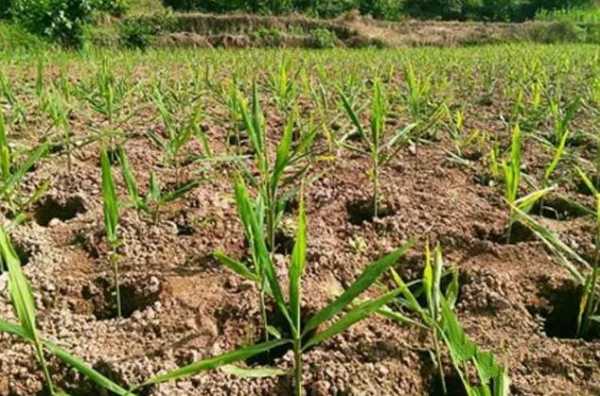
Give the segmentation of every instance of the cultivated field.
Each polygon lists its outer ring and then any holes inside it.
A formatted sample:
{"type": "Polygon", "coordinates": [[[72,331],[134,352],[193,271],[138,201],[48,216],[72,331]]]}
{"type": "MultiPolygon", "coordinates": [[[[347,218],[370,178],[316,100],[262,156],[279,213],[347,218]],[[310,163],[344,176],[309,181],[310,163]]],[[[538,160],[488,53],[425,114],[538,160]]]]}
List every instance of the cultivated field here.
{"type": "Polygon", "coordinates": [[[600,241],[600,190],[600,49],[583,45],[546,46],[524,44],[457,49],[351,50],[152,50],[147,52],[15,53],[0,59],[0,191],[2,197],[0,243],[0,396],[22,396],[66,392],[72,395],[290,395],[444,395],[591,395],[600,395],[600,293],[597,276],[600,241]]]}

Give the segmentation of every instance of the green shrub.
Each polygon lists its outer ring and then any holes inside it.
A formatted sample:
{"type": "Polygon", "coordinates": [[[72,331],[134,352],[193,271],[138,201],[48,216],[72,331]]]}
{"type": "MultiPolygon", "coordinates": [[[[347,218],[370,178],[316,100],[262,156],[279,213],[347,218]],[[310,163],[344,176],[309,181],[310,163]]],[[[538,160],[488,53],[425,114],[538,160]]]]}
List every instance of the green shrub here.
{"type": "Polygon", "coordinates": [[[254,41],[255,41],[262,46],[277,47],[281,46],[283,42],[284,37],[282,32],[277,29],[273,28],[261,28],[252,34],[254,41]]]}
{"type": "Polygon", "coordinates": [[[396,0],[373,0],[371,1],[361,1],[359,8],[361,13],[370,15],[375,18],[379,19],[396,20],[400,20],[404,12],[403,9],[403,2],[396,0]]]}
{"type": "Polygon", "coordinates": [[[556,22],[545,25],[540,25],[534,28],[532,34],[534,41],[545,43],[579,42],[584,42],[586,38],[586,31],[573,22],[556,22]]]}
{"type": "Polygon", "coordinates": [[[307,14],[324,18],[336,17],[353,9],[360,9],[365,13],[373,14],[374,16],[385,17],[387,12],[393,9],[401,9],[399,0],[332,0],[328,1],[318,0],[162,0],[163,4],[176,10],[181,10],[188,11],[193,10],[218,13],[226,13],[236,11],[240,11],[257,12],[267,14],[282,14],[292,12],[303,12],[307,14]]]}
{"type": "Polygon", "coordinates": [[[48,43],[37,36],[27,31],[20,26],[10,22],[8,23],[0,23],[0,51],[9,51],[24,50],[29,51],[48,48],[48,43]]]}
{"type": "Polygon", "coordinates": [[[158,14],[151,16],[134,17],[123,19],[119,25],[119,41],[126,47],[130,48],[145,49],[150,45],[153,37],[163,32],[169,32],[179,30],[177,19],[170,14],[158,14]]]}
{"type": "Polygon", "coordinates": [[[119,24],[119,37],[122,45],[128,48],[145,49],[150,45],[151,39],[157,32],[156,28],[140,19],[128,19],[119,24]]]}
{"type": "Polygon", "coordinates": [[[318,28],[320,29],[315,29],[311,31],[310,38],[311,46],[318,49],[335,48],[337,45],[338,39],[334,32],[327,29],[318,28]]]}
{"type": "Polygon", "coordinates": [[[583,6],[593,4],[593,0],[405,0],[405,11],[412,16],[423,18],[457,19],[462,20],[468,19],[475,20],[502,21],[521,21],[532,18],[543,9],[550,10],[583,6]]]}
{"type": "Polygon", "coordinates": [[[5,19],[9,17],[10,15],[10,11],[11,5],[10,1],[6,0],[2,0],[1,2],[0,0],[0,19],[5,19]]]}
{"type": "Polygon", "coordinates": [[[600,44],[600,25],[596,23],[592,23],[594,24],[589,24],[585,26],[586,32],[586,42],[596,44],[600,44]]]}
{"type": "Polygon", "coordinates": [[[358,9],[362,1],[363,2],[368,2],[365,0],[345,0],[331,1],[309,0],[296,0],[294,6],[297,11],[303,11],[315,16],[322,18],[330,18],[338,16],[354,9],[358,9]]]}
{"type": "Polygon", "coordinates": [[[161,0],[164,5],[172,8],[175,10],[189,11],[193,10],[210,12],[221,13],[231,12],[237,10],[242,10],[249,9],[249,3],[254,3],[246,0],[167,0],[161,0]]]}
{"type": "Polygon", "coordinates": [[[66,46],[73,47],[77,47],[81,46],[83,39],[84,26],[91,20],[92,6],[88,0],[13,0],[11,10],[12,15],[16,22],[32,33],[48,38],[66,46]]]}
{"type": "Polygon", "coordinates": [[[600,23],[600,7],[587,7],[583,8],[560,9],[552,11],[548,10],[542,10],[537,12],[535,16],[535,20],[548,21],[570,21],[580,23],[600,23]]]}
{"type": "Polygon", "coordinates": [[[128,6],[125,0],[92,0],[92,6],[94,10],[101,12],[107,13],[113,16],[118,17],[124,16],[128,10],[128,6]]]}

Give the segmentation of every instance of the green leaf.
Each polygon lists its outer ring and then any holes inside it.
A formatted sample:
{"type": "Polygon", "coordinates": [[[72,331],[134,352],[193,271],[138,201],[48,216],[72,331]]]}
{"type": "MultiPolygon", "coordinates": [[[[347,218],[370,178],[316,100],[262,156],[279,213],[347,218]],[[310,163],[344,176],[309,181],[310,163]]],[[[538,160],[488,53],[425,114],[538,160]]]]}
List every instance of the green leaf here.
{"type": "Polygon", "coordinates": [[[123,147],[119,145],[118,150],[119,160],[121,167],[121,172],[127,188],[130,198],[133,202],[136,209],[147,209],[144,201],[139,193],[138,185],[131,169],[129,163],[126,153],[123,147]]]}
{"type": "Polygon", "coordinates": [[[266,325],[266,329],[268,333],[274,337],[275,339],[279,339],[278,340],[283,338],[282,335],[278,329],[270,325],[266,325]]]}
{"type": "Polygon", "coordinates": [[[418,125],[418,123],[412,123],[403,128],[398,130],[395,134],[382,148],[385,149],[390,149],[398,143],[403,141],[407,141],[410,136],[410,132],[414,130],[418,125]]]}
{"type": "Polygon", "coordinates": [[[233,259],[220,252],[215,252],[214,256],[220,263],[234,272],[243,277],[256,283],[260,283],[260,280],[254,273],[249,270],[247,266],[239,261],[233,259]]]}
{"type": "Polygon", "coordinates": [[[304,270],[306,261],[307,239],[306,215],[304,205],[303,193],[301,193],[299,207],[298,224],[294,248],[292,252],[291,265],[289,272],[289,281],[290,287],[289,296],[291,315],[293,323],[293,330],[299,333],[301,332],[301,280],[304,270]]]}
{"type": "Polygon", "coordinates": [[[226,373],[242,378],[269,378],[286,375],[287,371],[276,368],[270,367],[242,368],[234,365],[225,365],[220,368],[220,370],[226,373]]]}
{"type": "Polygon", "coordinates": [[[582,265],[587,268],[591,268],[590,264],[580,257],[576,252],[563,242],[551,231],[546,227],[536,221],[531,217],[514,206],[514,209],[516,213],[519,221],[533,231],[537,236],[554,254],[558,258],[559,264],[566,268],[577,282],[581,285],[585,285],[585,278],[577,268],[577,266],[572,263],[570,259],[575,260],[577,264],[582,265]]]}
{"type": "Polygon", "coordinates": [[[178,188],[174,191],[166,194],[162,196],[161,201],[162,203],[166,203],[171,202],[181,197],[192,190],[199,186],[200,182],[198,180],[194,180],[186,183],[178,188]]]}
{"type": "Polygon", "coordinates": [[[8,142],[6,131],[6,125],[4,116],[2,111],[0,111],[0,147],[9,147],[8,142]]]}
{"type": "Polygon", "coordinates": [[[352,122],[357,129],[360,135],[363,139],[367,140],[367,137],[362,126],[358,116],[353,109],[351,104],[349,100],[343,92],[339,92],[341,97],[343,106],[350,118],[352,122]]]}
{"type": "Polygon", "coordinates": [[[111,167],[106,150],[103,148],[100,154],[102,175],[102,189],[105,227],[107,238],[111,245],[115,245],[118,240],[117,230],[119,218],[119,212],[116,191],[112,175],[111,167]]]}
{"type": "Polygon", "coordinates": [[[294,119],[290,117],[284,131],[283,136],[277,148],[275,165],[273,169],[270,183],[271,187],[271,194],[274,195],[275,191],[284,172],[290,161],[290,153],[292,142],[294,119]]]}
{"type": "Polygon", "coordinates": [[[120,396],[135,396],[133,393],[123,388],[92,368],[79,358],[72,355],[63,349],[49,342],[44,341],[44,346],[55,356],[86,377],[103,388],[120,396]]]}
{"type": "MultiPolygon", "coordinates": [[[[68,365],[82,374],[97,384],[106,389],[121,396],[135,396],[134,394],[124,389],[88,366],[85,362],[69,353],[63,349],[48,341],[42,340],[44,347],[50,352],[68,365]]],[[[21,326],[4,321],[0,319],[0,332],[8,333],[24,339],[28,338],[25,329],[21,326]]]]}
{"type": "Polygon", "coordinates": [[[569,131],[567,129],[563,134],[558,146],[556,148],[552,161],[546,169],[544,176],[544,181],[547,182],[555,170],[563,156],[565,149],[566,143],[568,139],[569,135],[569,131]]]}
{"type": "Polygon", "coordinates": [[[196,362],[169,372],[155,376],[147,380],[141,385],[135,389],[148,385],[161,383],[175,380],[192,376],[204,371],[214,369],[240,361],[242,361],[256,355],[270,350],[276,347],[284,345],[290,342],[289,340],[275,340],[243,348],[214,357],[196,362]]]}
{"type": "Polygon", "coordinates": [[[399,312],[392,310],[388,305],[384,305],[375,312],[382,316],[392,320],[400,324],[409,324],[421,327],[423,327],[421,324],[399,312]]]}
{"type": "Polygon", "coordinates": [[[36,326],[35,304],[33,295],[30,288],[29,283],[22,271],[20,262],[4,229],[0,226],[0,254],[8,270],[8,284],[11,300],[17,316],[25,333],[26,338],[34,343],[38,342],[36,326]]]}
{"type": "Polygon", "coordinates": [[[397,273],[393,268],[390,269],[395,284],[398,289],[400,289],[403,296],[406,301],[406,306],[410,309],[414,311],[419,313],[422,317],[426,317],[425,312],[419,303],[417,299],[408,286],[397,273]]]}
{"type": "Polygon", "coordinates": [[[510,396],[510,382],[511,384],[510,378],[508,374],[508,371],[505,367],[501,375],[497,376],[494,380],[494,387],[493,396],[510,396]]]}
{"type": "Polygon", "coordinates": [[[504,368],[496,362],[495,358],[491,353],[480,351],[477,345],[470,340],[462,328],[455,314],[446,301],[442,300],[441,305],[442,323],[441,334],[448,348],[455,367],[459,371],[471,360],[476,367],[479,378],[480,386],[474,386],[469,383],[468,376],[461,372],[461,379],[467,391],[471,390],[477,394],[493,396],[508,396],[508,388],[510,381],[504,368]]]}
{"type": "Polygon", "coordinates": [[[442,326],[444,338],[446,339],[448,348],[452,359],[460,366],[475,356],[476,348],[475,344],[469,341],[466,336],[455,315],[449,307],[446,302],[442,302],[441,307],[442,320],[443,326],[442,326]]]}
{"type": "Polygon", "coordinates": [[[310,319],[303,330],[303,335],[316,328],[321,324],[331,319],[341,311],[357,297],[373,284],[379,277],[383,273],[389,269],[393,265],[413,246],[414,242],[410,241],[402,247],[368,266],[355,282],[340,296],[333,302],[321,310],[310,319]]]}
{"type": "Polygon", "coordinates": [[[433,277],[432,281],[433,281],[431,308],[432,317],[434,320],[438,320],[440,302],[443,298],[441,289],[441,285],[443,266],[443,260],[441,247],[438,245],[435,249],[433,253],[433,269],[434,267],[433,277]]]}
{"type": "Polygon", "coordinates": [[[24,332],[25,338],[33,344],[37,359],[42,368],[47,385],[50,393],[54,393],[54,387],[45,359],[41,342],[37,332],[36,323],[36,312],[34,298],[28,281],[22,271],[20,262],[16,254],[4,229],[0,226],[0,254],[3,261],[7,264],[8,270],[8,287],[12,303],[24,332]]]}
{"type": "Polygon", "coordinates": [[[458,298],[459,290],[459,271],[454,267],[451,271],[451,279],[450,283],[446,289],[445,298],[451,308],[453,308],[458,298]]]}
{"type": "Polygon", "coordinates": [[[373,300],[369,300],[359,305],[335,322],[325,330],[314,335],[302,348],[304,350],[320,343],[325,340],[330,338],[344,331],[356,323],[364,319],[384,306],[393,300],[397,295],[401,293],[400,289],[396,289],[373,300]]]}
{"type": "Polygon", "coordinates": [[[433,300],[434,286],[434,280],[433,259],[430,251],[429,242],[425,246],[425,264],[422,277],[423,285],[427,302],[429,309],[429,313],[432,319],[436,320],[436,307],[433,300]]]}
{"type": "Polygon", "coordinates": [[[245,227],[250,244],[253,250],[253,257],[258,267],[261,279],[266,279],[270,290],[280,312],[288,321],[292,328],[294,325],[288,311],[287,306],[280,287],[276,272],[266,245],[262,223],[263,216],[257,215],[264,209],[260,208],[262,204],[260,199],[255,209],[250,201],[243,179],[239,178],[235,186],[236,194],[236,200],[239,212],[245,227]]]}
{"type": "MultiPolygon", "coordinates": [[[[20,183],[27,172],[43,157],[47,154],[49,144],[42,144],[32,151],[23,163],[19,166],[17,170],[6,179],[2,187],[2,194],[5,194],[11,192],[15,186],[16,186],[20,183]]],[[[7,154],[3,154],[3,156],[7,154]]]]}
{"type": "Polygon", "coordinates": [[[27,333],[23,327],[16,324],[10,323],[1,319],[0,320],[0,332],[5,333],[11,334],[23,339],[27,340],[29,338],[27,333]]]}
{"type": "Polygon", "coordinates": [[[554,189],[554,187],[549,187],[541,190],[535,191],[529,194],[514,201],[514,205],[523,213],[528,213],[535,204],[538,201],[554,189]]]}
{"type": "Polygon", "coordinates": [[[149,183],[149,187],[148,196],[151,201],[155,203],[157,203],[161,201],[161,188],[158,180],[154,172],[151,172],[149,183]]]}
{"type": "Polygon", "coordinates": [[[0,146],[0,167],[1,175],[3,183],[2,192],[11,192],[5,186],[11,175],[11,161],[10,150],[8,146],[0,146]]]}
{"type": "Polygon", "coordinates": [[[577,167],[575,168],[583,182],[584,182],[589,190],[593,195],[597,196],[600,194],[594,185],[594,184],[589,178],[585,172],[581,169],[581,168],[577,167]]]}

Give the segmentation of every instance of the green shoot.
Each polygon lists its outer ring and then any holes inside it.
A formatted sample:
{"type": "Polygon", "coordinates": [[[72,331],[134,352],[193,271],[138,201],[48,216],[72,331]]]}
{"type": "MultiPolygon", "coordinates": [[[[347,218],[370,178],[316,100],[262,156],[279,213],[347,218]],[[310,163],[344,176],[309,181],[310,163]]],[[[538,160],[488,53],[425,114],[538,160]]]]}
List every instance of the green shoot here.
{"type": "MultiPolygon", "coordinates": [[[[236,199],[245,230],[248,234],[253,253],[254,268],[250,268],[245,264],[218,252],[214,256],[224,265],[239,275],[258,284],[261,294],[268,294],[275,302],[278,310],[287,322],[292,339],[284,340],[292,345],[294,356],[294,383],[295,395],[302,396],[302,353],[308,348],[318,344],[342,332],[359,321],[380,310],[400,293],[399,288],[372,300],[364,301],[356,305],[352,305],[358,296],[371,286],[380,276],[399,260],[412,245],[410,243],[368,266],[352,285],[331,303],[304,322],[301,317],[302,286],[301,281],[306,266],[307,236],[306,218],[303,199],[300,202],[297,232],[289,269],[289,297],[286,301],[266,244],[256,207],[252,204],[242,183],[238,183],[236,190],[236,199]],[[339,313],[343,315],[324,329],[318,330],[321,325],[335,318],[339,313]],[[345,313],[347,307],[351,308],[345,313]]],[[[271,330],[269,325],[265,323],[265,335],[271,334],[278,339],[283,332],[271,330]]]]}
{"type": "Polygon", "coordinates": [[[36,163],[42,159],[48,152],[48,144],[43,144],[27,153],[24,160],[19,162],[18,153],[13,152],[8,142],[6,127],[3,115],[0,111],[0,197],[12,215],[16,216],[24,212],[44,195],[48,188],[48,183],[44,183],[39,186],[28,196],[22,196],[20,187],[28,171],[34,167],[36,163]]]}
{"type": "Polygon", "coordinates": [[[181,161],[180,154],[183,147],[190,142],[192,138],[197,137],[202,142],[207,158],[212,155],[206,136],[199,126],[201,114],[199,107],[196,108],[187,121],[181,124],[175,121],[175,117],[166,102],[165,98],[157,87],[154,96],[155,104],[162,120],[166,135],[166,139],[157,134],[152,131],[148,132],[150,138],[165,154],[164,160],[165,164],[175,166],[176,185],[180,183],[180,175],[181,161]]]}
{"type": "Polygon", "coordinates": [[[563,112],[561,110],[557,101],[551,101],[550,110],[554,123],[553,135],[551,137],[552,142],[557,146],[565,134],[569,133],[569,125],[576,115],[581,105],[581,98],[577,98],[571,102],[563,112]]]}
{"type": "Polygon", "coordinates": [[[389,105],[381,84],[379,80],[375,80],[372,97],[372,107],[370,123],[370,128],[367,132],[363,127],[359,117],[352,107],[351,100],[343,93],[341,93],[342,103],[344,108],[356,129],[365,148],[355,146],[348,143],[344,143],[345,147],[353,151],[369,156],[371,163],[371,168],[369,172],[372,183],[373,197],[373,217],[378,218],[381,201],[380,192],[380,177],[381,167],[388,163],[397,153],[396,146],[405,141],[408,135],[417,125],[411,124],[397,132],[394,136],[388,137],[385,132],[385,119],[389,105]]]}
{"type": "Polygon", "coordinates": [[[70,111],[64,98],[59,94],[55,92],[50,92],[44,98],[44,108],[52,120],[53,126],[56,130],[60,131],[62,135],[63,145],[67,155],[67,165],[69,173],[71,173],[72,167],[72,133],[69,121],[69,115],[70,111]]]}
{"type": "Polygon", "coordinates": [[[103,388],[120,396],[135,396],[135,395],[116,384],[89,366],[80,359],[54,344],[41,338],[36,326],[36,314],[34,300],[29,283],[22,271],[18,257],[15,252],[5,231],[0,227],[0,262],[5,262],[9,270],[9,289],[11,296],[11,300],[17,314],[20,324],[13,324],[0,319],[0,332],[12,334],[32,344],[38,361],[43,371],[49,394],[58,396],[67,395],[63,392],[55,390],[44,355],[44,349],[103,388]]]}
{"type": "Polygon", "coordinates": [[[431,330],[436,359],[444,393],[448,392],[444,378],[443,363],[441,355],[440,339],[446,345],[453,365],[463,384],[467,395],[509,396],[508,386],[510,381],[504,368],[496,363],[494,356],[488,352],[481,352],[477,346],[466,336],[453,310],[458,294],[459,287],[457,270],[450,271],[451,281],[444,291],[442,287],[442,281],[444,274],[442,253],[440,246],[436,247],[432,255],[427,243],[425,254],[425,266],[419,292],[426,296],[426,305],[422,306],[417,299],[417,293],[412,291],[409,287],[395,271],[391,270],[396,285],[401,291],[402,297],[394,302],[398,310],[399,319],[389,315],[384,315],[392,319],[396,319],[400,324],[411,323],[401,312],[406,311],[411,312],[417,316],[417,324],[431,330]],[[470,380],[468,368],[470,362],[475,367],[479,380],[477,385],[473,385],[470,380]]]}
{"type": "Polygon", "coordinates": [[[295,82],[295,78],[290,78],[289,73],[289,63],[284,60],[280,64],[277,70],[273,72],[269,80],[271,88],[274,94],[275,101],[280,111],[285,111],[293,104],[296,99],[297,94],[297,90],[295,82]]]}
{"type": "Polygon", "coordinates": [[[198,180],[193,180],[178,186],[174,191],[164,192],[157,177],[153,171],[151,174],[148,189],[148,193],[143,197],[139,191],[138,184],[129,164],[129,160],[123,147],[119,145],[118,150],[119,160],[121,167],[121,172],[126,185],[129,197],[133,207],[140,212],[151,214],[155,225],[160,219],[160,210],[165,205],[182,197],[187,193],[195,188],[200,184],[198,180]]]}
{"type": "Polygon", "coordinates": [[[104,214],[104,223],[107,240],[111,250],[110,255],[110,260],[113,269],[116,299],[116,304],[118,317],[122,317],[122,309],[119,278],[118,256],[117,249],[121,242],[118,235],[119,211],[119,204],[115,186],[112,175],[111,166],[106,149],[102,149],[100,157],[101,162],[102,180],[102,190],[104,214]]]}
{"type": "Polygon", "coordinates": [[[600,195],[582,170],[577,170],[595,196],[596,200],[595,220],[594,249],[594,257],[591,263],[585,260],[565,243],[560,240],[558,236],[545,226],[536,221],[525,213],[515,208],[521,222],[532,230],[553,254],[560,266],[567,270],[573,279],[582,289],[577,319],[575,336],[580,337],[585,337],[589,334],[592,324],[599,321],[600,309],[600,287],[598,283],[600,241],[599,237],[600,223],[600,195]],[[585,272],[579,269],[583,268],[585,272]]]}
{"type": "Polygon", "coordinates": [[[595,219],[594,246],[594,251],[593,260],[591,264],[592,269],[591,274],[588,275],[584,286],[581,300],[577,326],[577,335],[584,336],[588,334],[593,321],[600,322],[600,286],[598,280],[600,273],[600,193],[595,187],[591,180],[581,169],[577,168],[578,172],[588,188],[593,194],[596,202],[595,219]]]}
{"type": "MultiPolygon", "coordinates": [[[[504,197],[509,207],[509,215],[507,235],[507,241],[509,244],[512,240],[512,227],[516,220],[514,209],[516,208],[522,212],[528,213],[534,205],[548,193],[553,190],[553,187],[546,187],[519,198],[520,183],[521,181],[521,157],[522,143],[521,130],[517,124],[513,129],[510,153],[510,157],[508,161],[504,160],[501,165],[504,175],[505,190],[504,197]]],[[[551,164],[552,168],[556,168],[556,164],[551,164]]],[[[554,169],[551,169],[550,176],[554,169]]]]}
{"type": "Polygon", "coordinates": [[[476,344],[468,338],[461,326],[456,315],[452,310],[446,300],[442,299],[441,304],[441,334],[447,346],[454,368],[458,372],[464,387],[468,395],[477,395],[506,396],[510,395],[510,379],[506,368],[497,363],[493,354],[489,352],[482,352],[476,344]],[[469,363],[472,363],[478,376],[478,383],[473,384],[469,378],[469,373],[465,368],[469,363]]]}
{"type": "Polygon", "coordinates": [[[28,282],[21,268],[21,265],[17,255],[4,229],[0,228],[0,252],[2,260],[5,264],[8,270],[8,278],[9,292],[14,309],[23,331],[24,338],[33,345],[38,362],[42,369],[48,390],[51,395],[55,395],[55,389],[44,355],[43,345],[37,330],[34,299],[28,282]]]}
{"type": "Polygon", "coordinates": [[[429,102],[431,94],[431,83],[429,78],[419,79],[414,69],[413,65],[409,63],[405,67],[404,71],[407,87],[407,93],[405,97],[409,111],[415,122],[419,122],[423,117],[429,106],[429,102]]]}
{"type": "Polygon", "coordinates": [[[240,113],[254,151],[254,158],[259,174],[256,178],[249,169],[245,169],[244,175],[258,188],[260,200],[265,209],[264,214],[265,218],[260,223],[264,224],[267,241],[267,246],[271,252],[275,251],[275,237],[285,209],[288,202],[296,193],[299,187],[293,181],[300,179],[308,170],[309,164],[307,160],[316,134],[315,130],[303,133],[295,143],[294,140],[295,116],[290,116],[283,131],[283,135],[277,147],[274,161],[268,156],[267,137],[264,121],[264,116],[261,109],[255,83],[253,89],[251,109],[248,108],[248,102],[241,100],[240,105],[240,113]]]}
{"type": "Polygon", "coordinates": [[[11,121],[15,124],[18,124],[25,121],[27,117],[26,109],[22,102],[18,98],[13,90],[12,86],[10,82],[6,76],[0,71],[0,93],[13,110],[12,113],[12,117],[11,121]]]}
{"type": "Polygon", "coordinates": [[[197,187],[201,183],[197,180],[192,180],[180,185],[173,191],[164,192],[158,179],[154,173],[151,173],[148,193],[145,198],[145,207],[149,209],[152,213],[153,220],[156,225],[160,219],[160,211],[165,205],[182,197],[189,192],[197,187]]]}
{"type": "Polygon", "coordinates": [[[43,93],[44,85],[44,65],[43,58],[41,57],[37,59],[36,68],[35,92],[38,97],[41,97],[43,93]]]}
{"type": "MultiPolygon", "coordinates": [[[[502,162],[502,168],[504,173],[505,193],[505,198],[509,204],[514,204],[518,198],[521,176],[521,146],[522,142],[521,137],[521,131],[518,125],[513,128],[510,155],[510,160],[502,162]]],[[[511,211],[510,222],[512,224],[513,215],[511,211]]]]}

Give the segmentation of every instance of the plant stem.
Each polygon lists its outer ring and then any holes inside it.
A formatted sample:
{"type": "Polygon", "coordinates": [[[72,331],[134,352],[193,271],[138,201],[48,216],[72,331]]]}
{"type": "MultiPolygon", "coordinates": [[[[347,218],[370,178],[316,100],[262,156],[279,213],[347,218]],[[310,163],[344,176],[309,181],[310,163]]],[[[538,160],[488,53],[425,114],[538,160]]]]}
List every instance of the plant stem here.
{"type": "Polygon", "coordinates": [[[71,174],[72,172],[72,164],[71,141],[70,132],[67,130],[65,130],[65,148],[67,152],[67,163],[68,173],[71,174]]]}
{"type": "Polygon", "coordinates": [[[39,363],[42,369],[50,395],[54,396],[55,394],[54,386],[52,380],[43,352],[43,349],[38,339],[34,340],[36,352],[38,356],[39,363]]]}
{"type": "Polygon", "coordinates": [[[180,177],[180,164],[179,159],[177,154],[175,154],[174,164],[175,166],[175,187],[176,189],[179,187],[180,177]]]}
{"type": "Polygon", "coordinates": [[[374,159],[373,170],[373,215],[374,219],[377,219],[379,214],[379,160],[377,154],[374,159]]]}
{"type": "Polygon", "coordinates": [[[441,357],[440,347],[438,338],[437,333],[438,333],[437,329],[434,328],[432,333],[434,344],[436,358],[439,371],[440,378],[442,386],[443,392],[446,396],[448,394],[447,387],[445,379],[444,374],[441,357]]]}
{"type": "Polygon", "coordinates": [[[119,276],[118,261],[118,257],[113,248],[113,252],[111,252],[110,259],[113,269],[115,288],[116,296],[117,314],[120,319],[122,316],[122,307],[120,289],[119,276]]]}
{"type": "Polygon", "coordinates": [[[261,287],[260,296],[260,304],[261,318],[263,323],[265,334],[265,341],[269,341],[268,321],[265,302],[265,298],[264,287],[261,287]]]}
{"type": "Polygon", "coordinates": [[[510,244],[511,242],[512,235],[513,217],[514,216],[513,212],[512,203],[510,208],[508,225],[507,236],[507,243],[510,244]]]}
{"type": "Polygon", "coordinates": [[[276,193],[271,193],[274,189],[272,188],[270,183],[267,183],[267,203],[267,220],[266,218],[267,226],[267,243],[271,253],[275,253],[275,239],[276,227],[275,223],[276,213],[276,193]]]}
{"type": "Polygon", "coordinates": [[[595,297],[599,267],[600,251],[600,235],[597,235],[595,241],[594,264],[590,280],[589,290],[584,290],[584,294],[581,298],[586,298],[586,307],[577,329],[577,337],[585,336],[589,329],[590,322],[589,317],[593,314],[593,310],[595,303],[594,301],[595,297]]]}
{"type": "Polygon", "coordinates": [[[156,203],[155,208],[153,214],[153,224],[156,225],[158,224],[159,220],[160,204],[161,203],[156,203]]]}
{"type": "Polygon", "coordinates": [[[295,396],[302,396],[303,392],[302,379],[302,363],[301,336],[297,335],[293,342],[294,358],[294,386],[295,390],[294,392],[295,396]]]}

